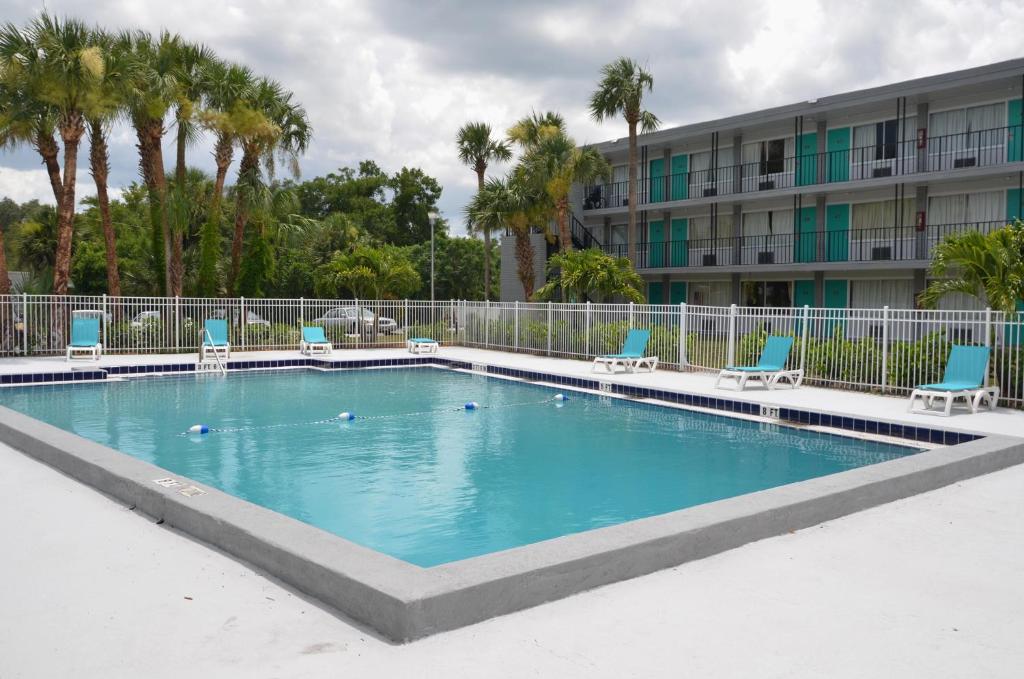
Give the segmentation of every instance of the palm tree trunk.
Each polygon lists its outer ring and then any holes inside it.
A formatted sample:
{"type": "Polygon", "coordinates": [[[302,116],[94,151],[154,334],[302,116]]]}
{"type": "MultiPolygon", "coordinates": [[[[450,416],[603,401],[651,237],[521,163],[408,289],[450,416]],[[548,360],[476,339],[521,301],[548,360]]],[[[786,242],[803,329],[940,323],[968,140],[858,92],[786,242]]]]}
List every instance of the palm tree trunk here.
{"type": "Polygon", "coordinates": [[[140,172],[148,191],[151,232],[151,249],[152,265],[156,274],[154,282],[160,294],[166,294],[166,252],[164,238],[164,219],[166,215],[166,205],[160,193],[156,179],[156,166],[160,167],[162,176],[162,153],[158,162],[154,157],[159,146],[159,139],[155,149],[153,140],[147,129],[148,123],[143,121],[135,123],[140,159],[140,172]]]}
{"type": "Polygon", "coordinates": [[[199,268],[197,276],[197,288],[199,296],[215,296],[217,292],[217,263],[220,250],[221,206],[226,175],[233,158],[233,142],[228,135],[220,135],[216,144],[214,154],[216,166],[216,178],[207,221],[200,239],[200,247],[199,268]]]}
{"type": "Polygon", "coordinates": [[[637,187],[637,121],[628,121],[628,210],[627,257],[635,267],[637,261],[636,257],[637,187]]]}
{"type": "Polygon", "coordinates": [[[43,159],[51,185],[57,207],[61,204],[63,187],[58,157],[59,149],[57,143],[52,134],[47,135],[39,134],[36,139],[35,144],[36,149],[43,159]]]}
{"type": "MultiPolygon", "coordinates": [[[[4,225],[0,223],[0,296],[6,296],[11,294],[11,285],[7,263],[6,256],[4,233],[5,229],[4,225]]],[[[6,314],[7,308],[5,304],[4,309],[4,318],[6,321],[6,314]]]]}
{"type": "Polygon", "coordinates": [[[568,200],[565,196],[556,200],[556,219],[559,231],[560,248],[561,252],[569,252],[573,250],[571,234],[568,223],[568,200]]]}
{"type": "Polygon", "coordinates": [[[90,124],[90,165],[97,192],[97,201],[105,243],[107,270],[107,286],[109,295],[116,297],[121,295],[116,239],[111,216],[108,192],[109,158],[108,150],[102,123],[93,120],[90,124]]]}
{"type": "MultiPolygon", "coordinates": [[[[12,310],[14,300],[5,300],[0,307],[0,348],[9,352],[15,344],[15,337],[12,310]]],[[[0,296],[9,296],[11,292],[11,284],[7,265],[4,232],[4,225],[0,223],[0,296]]]]}
{"type": "Polygon", "coordinates": [[[252,179],[252,174],[258,169],[258,157],[255,150],[251,147],[246,147],[243,153],[236,184],[236,199],[235,224],[231,252],[231,260],[228,285],[229,289],[229,294],[234,295],[240,269],[245,229],[249,216],[248,212],[249,208],[246,195],[247,189],[244,184],[252,179]]]}
{"type": "Polygon", "coordinates": [[[184,233],[187,227],[185,215],[185,189],[187,168],[186,163],[186,131],[179,118],[176,143],[175,186],[175,200],[174,223],[169,225],[169,236],[171,244],[170,269],[170,295],[181,296],[183,289],[184,268],[183,257],[183,241],[184,233]]]}
{"type": "Polygon", "coordinates": [[[55,295],[65,295],[68,291],[70,279],[71,252],[75,207],[75,196],[78,148],[81,138],[84,133],[84,123],[80,114],[72,111],[67,114],[61,126],[61,136],[64,147],[64,162],[61,201],[58,208],[58,236],[55,263],[53,291],[55,295]]]}
{"type": "MultiPolygon", "coordinates": [[[[491,236],[489,228],[483,228],[484,256],[484,297],[485,301],[489,301],[491,290],[491,277],[492,273],[491,260],[491,236]]],[[[478,180],[478,192],[484,190],[486,165],[482,164],[477,164],[476,169],[478,180]]]]}
{"type": "Polygon", "coordinates": [[[533,295],[535,286],[534,269],[534,250],[530,238],[529,229],[523,231],[518,229],[515,234],[515,251],[517,263],[517,273],[523,288],[526,301],[530,301],[533,295]]]}

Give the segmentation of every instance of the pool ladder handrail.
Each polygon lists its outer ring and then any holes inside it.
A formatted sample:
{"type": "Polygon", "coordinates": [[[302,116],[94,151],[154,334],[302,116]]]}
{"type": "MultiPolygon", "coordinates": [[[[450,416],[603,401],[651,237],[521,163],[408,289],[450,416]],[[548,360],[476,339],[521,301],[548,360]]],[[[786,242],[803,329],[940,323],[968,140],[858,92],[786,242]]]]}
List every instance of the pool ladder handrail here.
{"type": "Polygon", "coordinates": [[[200,363],[205,362],[203,356],[203,340],[207,337],[209,338],[213,352],[214,357],[219,369],[220,373],[225,376],[227,373],[226,368],[222,363],[212,337],[208,329],[204,327],[200,332],[200,338],[199,357],[200,363]]]}

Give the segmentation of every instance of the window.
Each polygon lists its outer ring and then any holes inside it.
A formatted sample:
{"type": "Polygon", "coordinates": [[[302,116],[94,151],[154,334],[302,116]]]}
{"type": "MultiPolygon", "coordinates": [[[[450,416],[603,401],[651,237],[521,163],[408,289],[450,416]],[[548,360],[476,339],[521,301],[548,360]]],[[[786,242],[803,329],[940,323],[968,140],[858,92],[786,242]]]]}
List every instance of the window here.
{"type": "Polygon", "coordinates": [[[764,175],[784,172],[785,150],[786,145],[784,138],[766,141],[760,143],[760,174],[764,175]]]}
{"type": "Polygon", "coordinates": [[[850,282],[850,308],[880,309],[886,306],[896,309],[913,309],[913,285],[911,280],[856,280],[850,282]]]}
{"type": "Polygon", "coordinates": [[[792,283],[788,281],[742,281],[741,286],[741,300],[743,306],[756,307],[792,307],[792,283]]]}

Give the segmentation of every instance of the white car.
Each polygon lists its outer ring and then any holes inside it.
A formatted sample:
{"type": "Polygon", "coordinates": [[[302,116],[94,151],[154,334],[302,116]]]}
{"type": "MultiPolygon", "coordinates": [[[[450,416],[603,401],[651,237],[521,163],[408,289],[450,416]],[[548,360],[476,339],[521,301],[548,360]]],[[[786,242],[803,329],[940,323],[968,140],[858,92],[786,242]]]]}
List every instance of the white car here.
{"type": "Polygon", "coordinates": [[[155,310],[141,312],[132,319],[131,324],[134,327],[143,327],[144,324],[158,322],[160,319],[160,311],[155,310]]]}
{"type": "MultiPolygon", "coordinates": [[[[247,311],[246,316],[246,325],[251,326],[261,326],[270,327],[271,323],[252,311],[247,311]]],[[[211,311],[210,318],[217,319],[224,319],[228,317],[228,310],[224,308],[218,308],[211,311]]],[[[239,313],[239,309],[233,308],[231,312],[232,325],[238,325],[239,313]]]]}
{"type": "Polygon", "coordinates": [[[347,333],[354,334],[357,329],[357,310],[361,319],[361,324],[364,332],[371,331],[376,327],[376,331],[381,334],[391,334],[398,331],[397,323],[393,319],[377,315],[365,308],[348,307],[336,307],[329,310],[320,317],[313,320],[312,324],[321,324],[326,327],[343,327],[347,333]]]}

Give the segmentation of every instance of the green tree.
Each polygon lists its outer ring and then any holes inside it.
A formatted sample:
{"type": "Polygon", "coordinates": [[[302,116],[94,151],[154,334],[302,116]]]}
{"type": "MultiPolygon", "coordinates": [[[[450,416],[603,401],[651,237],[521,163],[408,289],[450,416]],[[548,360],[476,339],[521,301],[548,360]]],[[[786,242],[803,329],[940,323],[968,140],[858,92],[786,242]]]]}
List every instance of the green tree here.
{"type": "MultiPolygon", "coordinates": [[[[485,244],[480,239],[461,237],[452,237],[442,234],[436,239],[435,254],[435,293],[437,299],[456,299],[485,300],[484,293],[483,263],[485,254],[485,244]]],[[[409,248],[409,256],[422,281],[421,287],[413,294],[420,299],[429,299],[430,291],[430,243],[420,243],[409,248]]],[[[495,296],[493,288],[488,298],[495,296]]],[[[492,243],[491,250],[492,259],[494,247],[492,243]]],[[[497,280],[491,280],[492,288],[497,280]]]]}
{"type": "Polygon", "coordinates": [[[394,246],[383,246],[378,248],[360,247],[349,253],[338,253],[327,263],[317,268],[314,277],[315,293],[322,297],[338,298],[344,296],[346,292],[359,299],[402,299],[414,293],[421,285],[420,278],[404,250],[394,246]]]}
{"type": "Polygon", "coordinates": [[[963,293],[974,297],[991,308],[1010,315],[1015,314],[1024,295],[1024,222],[1018,219],[1012,224],[986,234],[976,231],[950,235],[936,246],[929,272],[934,279],[920,296],[921,303],[928,308],[934,308],[943,296],[953,293],[963,293]]]}
{"type": "Polygon", "coordinates": [[[653,113],[642,108],[644,92],[651,92],[653,88],[653,76],[635,61],[624,56],[602,67],[600,81],[590,100],[591,117],[598,122],[621,115],[625,118],[628,128],[628,211],[627,256],[631,262],[636,262],[637,165],[637,129],[644,133],[655,131],[661,123],[653,113]]]}
{"type": "Polygon", "coordinates": [[[25,92],[52,108],[55,118],[55,126],[63,145],[63,172],[58,210],[58,236],[54,267],[54,294],[67,294],[70,279],[71,251],[76,203],[75,199],[78,149],[85,130],[85,110],[89,107],[104,67],[101,50],[91,42],[91,32],[84,23],[73,19],[59,20],[45,13],[29,23],[25,32],[8,23],[0,32],[0,63],[3,67],[2,79],[7,87],[25,92]]]}
{"type": "Polygon", "coordinates": [[[435,210],[442,191],[439,183],[418,168],[408,168],[404,167],[389,180],[388,185],[394,193],[391,203],[391,223],[393,227],[387,241],[396,245],[408,245],[429,240],[431,232],[430,213],[435,210]]]}
{"type": "Polygon", "coordinates": [[[530,238],[532,231],[531,225],[545,212],[546,205],[531,185],[521,180],[516,172],[503,179],[492,178],[486,181],[484,189],[478,192],[466,208],[467,220],[493,231],[506,230],[514,235],[518,278],[523,288],[525,300],[531,298],[535,289],[534,251],[530,238]]]}
{"type": "Polygon", "coordinates": [[[642,293],[643,281],[627,258],[615,258],[593,247],[581,250],[557,253],[549,259],[548,266],[551,275],[548,282],[537,291],[535,298],[541,300],[552,300],[563,290],[567,298],[562,301],[583,301],[606,302],[618,296],[632,302],[643,303],[645,298],[642,293]]]}
{"type": "MultiPolygon", "coordinates": [[[[490,162],[508,162],[512,156],[508,143],[492,138],[492,128],[485,122],[469,122],[459,129],[456,141],[459,160],[476,174],[479,191],[483,190],[485,183],[485,174],[490,162]]],[[[485,257],[483,257],[484,275],[484,299],[489,301],[491,288],[491,230],[469,222],[471,232],[479,232],[483,235],[485,257]]]]}

